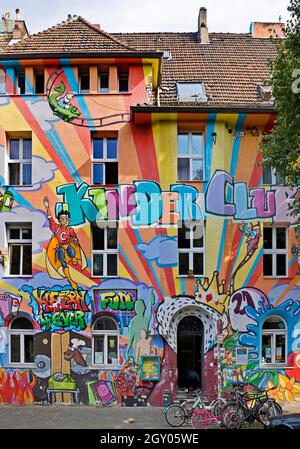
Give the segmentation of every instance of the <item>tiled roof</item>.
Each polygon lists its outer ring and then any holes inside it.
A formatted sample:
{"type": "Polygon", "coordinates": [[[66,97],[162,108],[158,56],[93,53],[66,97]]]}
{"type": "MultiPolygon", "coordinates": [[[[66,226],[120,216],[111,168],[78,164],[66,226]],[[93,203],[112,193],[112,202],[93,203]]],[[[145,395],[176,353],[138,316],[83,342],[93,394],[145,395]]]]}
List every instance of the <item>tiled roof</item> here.
{"type": "Polygon", "coordinates": [[[66,21],[36,34],[31,35],[12,45],[4,47],[0,46],[0,56],[9,55],[27,55],[50,54],[76,54],[113,53],[131,53],[136,51],[127,44],[118,40],[117,38],[106,32],[97,28],[81,17],[74,16],[66,21]]]}
{"type": "Polygon", "coordinates": [[[221,105],[230,107],[247,105],[249,107],[266,108],[270,109],[270,104],[262,102],[259,98],[257,90],[257,85],[262,83],[270,77],[268,61],[276,56],[276,49],[269,39],[252,38],[250,34],[209,33],[209,44],[201,44],[197,33],[172,33],[165,32],[161,33],[116,33],[112,35],[138,49],[167,51],[171,52],[172,59],[162,61],[162,78],[161,83],[162,91],[160,95],[161,105],[177,106],[187,106],[177,102],[176,81],[200,81],[204,82],[206,92],[209,97],[208,103],[201,106],[219,107],[221,105]]]}

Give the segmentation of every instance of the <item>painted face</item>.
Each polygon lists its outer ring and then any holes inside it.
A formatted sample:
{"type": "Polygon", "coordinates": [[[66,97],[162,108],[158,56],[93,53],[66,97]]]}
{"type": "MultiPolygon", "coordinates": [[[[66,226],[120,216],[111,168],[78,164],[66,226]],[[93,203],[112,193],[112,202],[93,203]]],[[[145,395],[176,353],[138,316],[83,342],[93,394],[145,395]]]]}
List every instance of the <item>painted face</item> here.
{"type": "Polygon", "coordinates": [[[66,215],[61,215],[59,218],[59,220],[60,226],[64,227],[68,227],[70,220],[68,216],[66,215]]]}

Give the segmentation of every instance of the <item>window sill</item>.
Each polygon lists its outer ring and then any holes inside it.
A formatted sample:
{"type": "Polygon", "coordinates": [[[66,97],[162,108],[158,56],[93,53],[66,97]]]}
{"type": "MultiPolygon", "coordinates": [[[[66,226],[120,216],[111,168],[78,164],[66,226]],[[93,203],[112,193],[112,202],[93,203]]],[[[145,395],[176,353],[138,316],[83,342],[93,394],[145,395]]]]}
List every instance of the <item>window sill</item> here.
{"type": "Polygon", "coordinates": [[[271,369],[293,369],[296,367],[289,367],[284,364],[262,364],[260,367],[260,369],[268,370],[271,369]]]}
{"type": "Polygon", "coordinates": [[[33,278],[33,275],[6,275],[2,276],[2,279],[19,278],[19,279],[24,278],[29,278],[27,279],[33,278]]]}
{"type": "Polygon", "coordinates": [[[8,366],[9,370],[10,368],[15,369],[31,369],[36,368],[36,365],[34,363],[26,364],[25,363],[23,364],[11,363],[13,364],[8,364],[7,368],[8,366]]]}
{"type": "Polygon", "coordinates": [[[188,275],[177,275],[176,278],[186,278],[190,279],[203,278],[205,277],[205,274],[198,275],[196,274],[192,276],[188,275]]]}
{"type": "Polygon", "coordinates": [[[122,365],[111,365],[107,364],[109,365],[91,365],[89,368],[89,369],[94,370],[120,370],[122,369],[122,365]]]}
{"type": "Polygon", "coordinates": [[[205,180],[176,180],[176,183],[181,184],[179,183],[194,184],[196,183],[197,184],[207,183],[207,181],[205,180]]]}
{"type": "Polygon", "coordinates": [[[263,279],[267,280],[278,279],[286,279],[291,280],[294,278],[290,276],[263,276],[263,279]]]}
{"type": "MultiPolygon", "coordinates": [[[[91,278],[94,279],[120,279],[120,276],[118,275],[113,276],[103,275],[95,276],[97,275],[92,275],[91,278]]],[[[107,254],[109,254],[108,252],[107,254]]]]}

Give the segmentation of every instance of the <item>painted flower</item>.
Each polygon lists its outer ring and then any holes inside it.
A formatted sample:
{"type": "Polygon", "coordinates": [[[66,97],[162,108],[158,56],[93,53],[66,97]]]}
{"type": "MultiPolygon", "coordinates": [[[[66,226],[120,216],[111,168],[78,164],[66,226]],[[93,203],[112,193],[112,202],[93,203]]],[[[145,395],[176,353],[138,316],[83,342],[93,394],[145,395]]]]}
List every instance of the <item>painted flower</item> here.
{"type": "MultiPolygon", "coordinates": [[[[296,383],[295,379],[294,377],[290,379],[290,378],[279,373],[278,372],[279,383],[278,388],[275,390],[269,392],[270,396],[272,396],[276,399],[280,400],[281,401],[286,401],[290,402],[297,398],[295,397],[300,397],[300,385],[296,383]]],[[[270,388],[274,387],[274,385],[270,380],[268,383],[268,387],[270,388]]]]}
{"type": "Polygon", "coordinates": [[[224,364],[228,366],[231,366],[235,360],[235,359],[233,355],[233,351],[231,350],[226,350],[225,352],[225,356],[222,361],[222,364],[224,364]]]}

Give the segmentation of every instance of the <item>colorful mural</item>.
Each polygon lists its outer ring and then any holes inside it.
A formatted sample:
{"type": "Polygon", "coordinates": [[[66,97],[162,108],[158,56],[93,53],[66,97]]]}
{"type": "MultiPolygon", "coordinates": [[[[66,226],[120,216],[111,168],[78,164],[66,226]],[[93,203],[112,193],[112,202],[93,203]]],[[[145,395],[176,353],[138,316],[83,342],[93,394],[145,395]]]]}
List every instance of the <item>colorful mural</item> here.
{"type": "MultiPolygon", "coordinates": [[[[5,186],[7,137],[18,135],[32,138],[32,186],[10,186],[0,199],[0,290],[0,403],[25,405],[37,402],[73,402],[103,406],[120,405],[131,406],[162,405],[164,391],[169,392],[172,401],[178,390],[178,325],[183,318],[190,316],[199,318],[203,325],[201,360],[202,386],[209,395],[215,394],[218,368],[215,352],[219,322],[222,354],[221,365],[225,389],[230,387],[230,379],[238,377],[264,387],[275,384],[274,394],[279,400],[300,400],[300,290],[296,249],[290,250],[296,242],[293,230],[294,220],[289,214],[289,204],[298,191],[284,186],[262,186],[262,156],[258,149],[258,138],[249,134],[238,136],[244,126],[257,126],[260,134],[269,130],[273,117],[268,114],[234,114],[196,113],[160,116],[152,113],[129,122],[130,106],[147,102],[157,82],[153,60],[129,59],[130,95],[79,94],[77,62],[72,60],[56,61],[45,60],[45,75],[49,78],[46,95],[14,95],[8,88],[7,102],[0,103],[0,183],[5,186]],[[177,224],[182,221],[205,224],[204,276],[191,273],[179,275],[177,224]],[[186,130],[202,132],[204,137],[204,181],[177,181],[177,133],[181,126],[186,130]],[[97,220],[105,224],[118,222],[117,276],[93,275],[93,257],[103,250],[93,249],[91,224],[97,220]],[[105,139],[118,138],[118,184],[94,185],[92,177],[91,141],[94,136],[105,139]],[[277,224],[287,227],[287,276],[263,276],[263,255],[264,225],[277,224]],[[32,263],[32,275],[10,275],[10,243],[6,236],[10,224],[31,224],[32,263]],[[262,329],[266,319],[272,316],[281,317],[286,326],[286,364],[271,366],[262,363],[262,329]],[[9,338],[14,317],[31,319],[34,342],[34,357],[29,363],[11,362],[9,338]],[[94,333],[96,321],[102,317],[113,319],[117,332],[103,328],[94,333]],[[111,117],[104,128],[103,117],[111,117]],[[7,209],[5,196],[12,198],[7,209]],[[228,133],[228,122],[234,133],[228,133]]],[[[7,81],[13,85],[13,69],[8,62],[7,81]]],[[[24,61],[19,61],[21,67],[27,66],[24,61]]]]}

